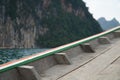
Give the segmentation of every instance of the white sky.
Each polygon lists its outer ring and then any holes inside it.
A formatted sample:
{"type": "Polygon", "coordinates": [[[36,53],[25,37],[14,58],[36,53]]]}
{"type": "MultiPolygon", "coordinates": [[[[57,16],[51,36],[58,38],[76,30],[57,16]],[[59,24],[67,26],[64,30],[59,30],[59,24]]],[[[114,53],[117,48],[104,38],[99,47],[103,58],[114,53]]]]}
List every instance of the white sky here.
{"type": "Polygon", "coordinates": [[[92,13],[95,19],[96,18],[97,19],[101,17],[105,17],[108,21],[109,20],[115,17],[118,21],[119,20],[120,23],[120,0],[83,0],[85,3],[86,1],[87,7],[89,7],[90,14],[91,13],[92,13]]]}

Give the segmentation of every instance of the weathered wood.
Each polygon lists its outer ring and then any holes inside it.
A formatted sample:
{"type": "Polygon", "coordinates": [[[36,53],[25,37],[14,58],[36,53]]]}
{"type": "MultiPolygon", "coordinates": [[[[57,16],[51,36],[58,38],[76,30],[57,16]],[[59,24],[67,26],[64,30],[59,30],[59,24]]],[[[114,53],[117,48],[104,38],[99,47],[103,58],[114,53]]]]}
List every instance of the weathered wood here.
{"type": "Polygon", "coordinates": [[[111,43],[109,38],[107,37],[100,37],[98,40],[99,43],[102,44],[110,44],[111,43]]]}
{"type": "Polygon", "coordinates": [[[96,76],[94,80],[120,80],[120,58],[117,59],[109,66],[102,71],[96,76]]]}
{"type": "Polygon", "coordinates": [[[57,63],[62,64],[71,64],[71,60],[70,59],[67,55],[66,53],[57,53],[56,55],[55,53],[55,58],[57,62],[57,63]]]}
{"type": "Polygon", "coordinates": [[[81,45],[80,46],[84,52],[90,53],[94,53],[95,51],[89,43],[85,43],[81,45]]]}
{"type": "MultiPolygon", "coordinates": [[[[73,71],[65,76],[64,76],[61,78],[57,80],[96,80],[95,78],[96,78],[97,74],[98,74],[102,71],[107,67],[111,65],[116,59],[120,57],[120,53],[119,55],[120,49],[120,43],[119,45],[115,45],[113,48],[101,55],[96,58],[90,62],[85,65],[84,65],[81,67],[73,71]]],[[[97,79],[97,80],[98,80],[100,79],[97,79]]]]}
{"type": "Polygon", "coordinates": [[[120,31],[116,31],[113,33],[115,38],[119,38],[120,36],[120,31]]]}
{"type": "Polygon", "coordinates": [[[33,66],[21,66],[17,68],[21,76],[21,79],[24,80],[41,80],[41,78],[39,74],[37,72],[33,66]]]}

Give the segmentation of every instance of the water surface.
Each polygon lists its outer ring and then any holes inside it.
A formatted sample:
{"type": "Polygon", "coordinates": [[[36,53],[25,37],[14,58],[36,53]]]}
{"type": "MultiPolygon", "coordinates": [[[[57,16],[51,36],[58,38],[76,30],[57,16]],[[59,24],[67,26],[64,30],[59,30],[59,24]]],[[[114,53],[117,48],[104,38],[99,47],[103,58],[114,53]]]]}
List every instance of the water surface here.
{"type": "Polygon", "coordinates": [[[49,50],[47,49],[0,49],[0,64],[2,64],[13,60],[21,58],[27,56],[41,52],[46,51],[44,50],[49,50]]]}

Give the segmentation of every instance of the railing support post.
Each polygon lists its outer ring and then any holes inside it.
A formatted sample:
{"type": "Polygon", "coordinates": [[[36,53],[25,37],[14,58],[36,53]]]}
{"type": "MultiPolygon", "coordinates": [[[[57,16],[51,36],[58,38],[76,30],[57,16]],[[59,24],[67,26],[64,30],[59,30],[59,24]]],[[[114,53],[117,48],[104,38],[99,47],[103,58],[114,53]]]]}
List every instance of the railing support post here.
{"type": "Polygon", "coordinates": [[[57,62],[57,63],[62,64],[71,64],[71,60],[70,59],[66,53],[57,53],[55,54],[55,58],[57,62]]]}
{"type": "Polygon", "coordinates": [[[120,36],[120,31],[117,31],[113,32],[115,38],[119,38],[120,36]]]}
{"type": "Polygon", "coordinates": [[[109,38],[107,37],[100,37],[98,40],[99,43],[102,44],[110,44],[111,43],[109,38]]]}
{"type": "Polygon", "coordinates": [[[95,51],[90,44],[91,43],[85,43],[81,45],[80,46],[84,52],[90,53],[94,53],[95,51]]]}
{"type": "Polygon", "coordinates": [[[39,74],[37,72],[33,66],[21,66],[17,68],[21,77],[22,80],[41,80],[41,78],[39,74]]]}

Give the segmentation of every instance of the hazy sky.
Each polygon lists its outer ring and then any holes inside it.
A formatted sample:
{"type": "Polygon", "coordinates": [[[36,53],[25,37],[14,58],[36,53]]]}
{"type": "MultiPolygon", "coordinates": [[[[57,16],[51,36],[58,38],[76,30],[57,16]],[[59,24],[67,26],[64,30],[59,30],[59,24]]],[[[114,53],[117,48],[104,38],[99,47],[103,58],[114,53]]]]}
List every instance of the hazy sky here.
{"type": "Polygon", "coordinates": [[[92,13],[95,19],[96,18],[97,19],[101,17],[105,17],[108,21],[109,20],[115,17],[118,21],[119,20],[120,23],[120,0],[83,0],[85,3],[86,1],[87,7],[89,7],[90,14],[91,13],[92,13]]]}

